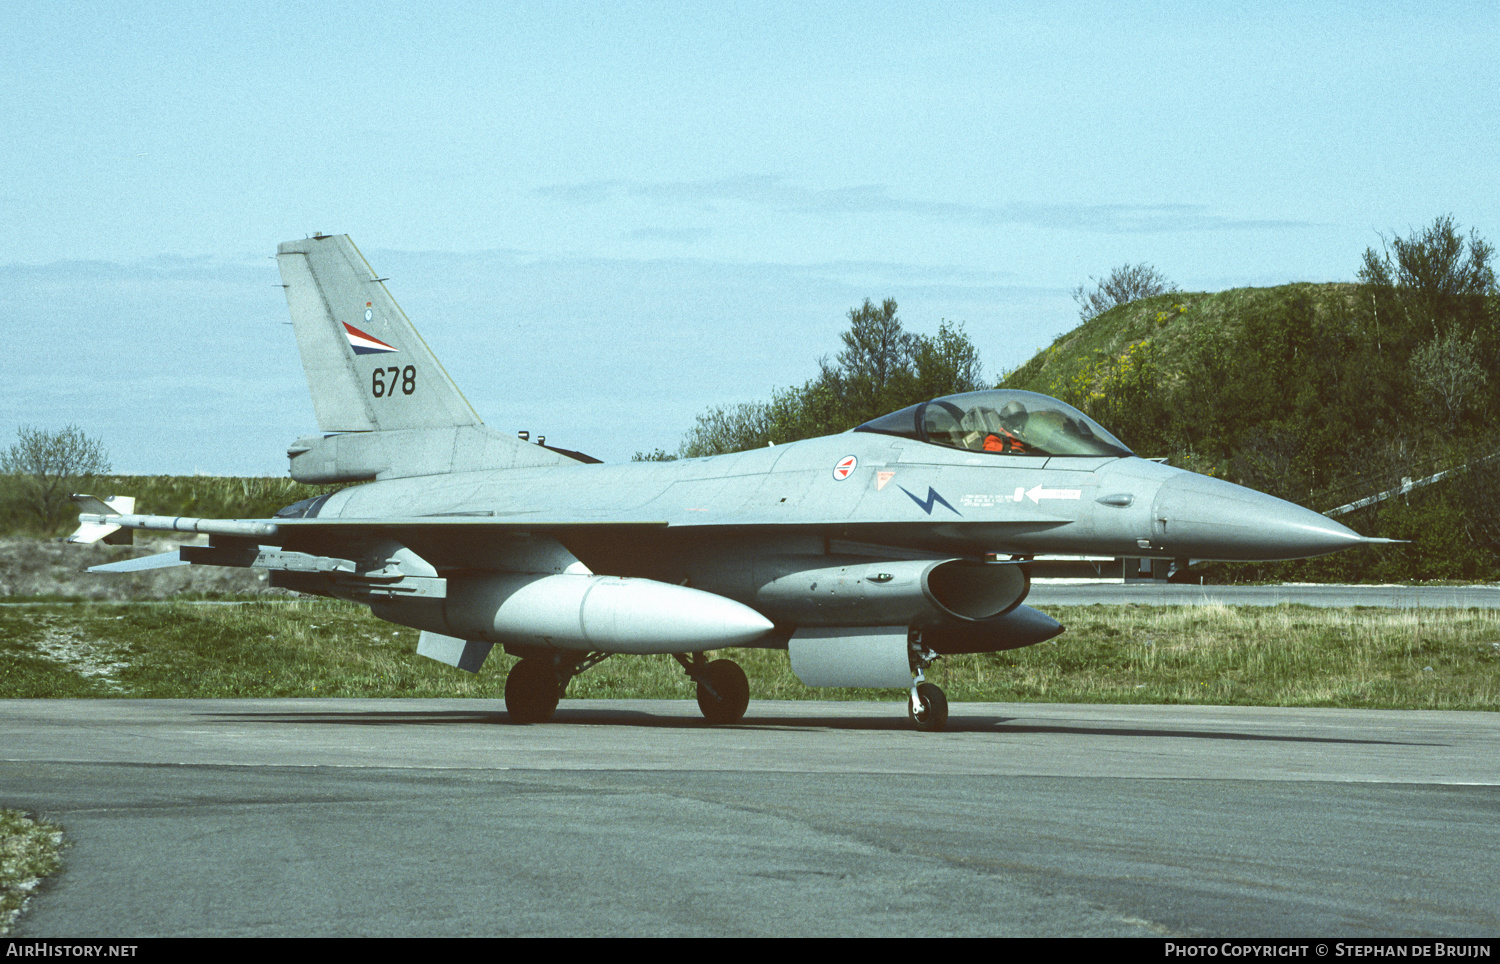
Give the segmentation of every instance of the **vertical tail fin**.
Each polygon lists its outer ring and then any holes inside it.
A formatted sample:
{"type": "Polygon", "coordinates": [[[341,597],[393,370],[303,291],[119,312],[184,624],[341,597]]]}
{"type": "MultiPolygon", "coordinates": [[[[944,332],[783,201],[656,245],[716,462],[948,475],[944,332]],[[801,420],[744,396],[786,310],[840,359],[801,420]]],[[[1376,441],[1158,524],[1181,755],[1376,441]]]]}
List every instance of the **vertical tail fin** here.
{"type": "Polygon", "coordinates": [[[476,426],[483,423],[347,235],[321,236],[280,244],[277,259],[320,430],[327,432],[379,431],[476,426]]]}

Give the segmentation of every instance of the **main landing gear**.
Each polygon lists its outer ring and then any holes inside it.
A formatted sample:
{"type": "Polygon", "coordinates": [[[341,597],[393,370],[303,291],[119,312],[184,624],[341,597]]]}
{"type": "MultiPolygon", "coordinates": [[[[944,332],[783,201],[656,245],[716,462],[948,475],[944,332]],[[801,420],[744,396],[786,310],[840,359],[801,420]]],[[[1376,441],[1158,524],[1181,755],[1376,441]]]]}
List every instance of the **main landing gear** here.
{"type": "Polygon", "coordinates": [[[711,724],[731,724],[740,721],[748,708],[749,696],[748,678],[740,666],[729,658],[707,661],[705,655],[701,652],[692,654],[691,659],[683,655],[673,654],[687,674],[697,685],[697,702],[707,722],[711,724]]]}
{"type": "Polygon", "coordinates": [[[504,697],[507,710],[513,723],[544,723],[551,719],[566,688],[573,678],[608,657],[606,653],[575,653],[570,656],[559,652],[532,652],[524,656],[510,671],[506,679],[504,697]]]}
{"type": "Polygon", "coordinates": [[[566,685],[560,680],[554,660],[539,656],[524,658],[513,667],[507,677],[504,690],[505,705],[513,723],[524,724],[546,722],[553,716],[566,685]]]}
{"type": "MultiPolygon", "coordinates": [[[[606,658],[610,654],[592,653],[572,658],[559,652],[540,652],[530,651],[510,671],[505,682],[504,697],[507,711],[512,722],[521,724],[544,723],[551,719],[571,679],[606,658]]],[[[731,659],[708,660],[703,652],[689,656],[673,654],[686,673],[697,685],[697,701],[706,721],[711,724],[732,724],[742,719],[749,705],[749,684],[743,669],[731,659]]]]}

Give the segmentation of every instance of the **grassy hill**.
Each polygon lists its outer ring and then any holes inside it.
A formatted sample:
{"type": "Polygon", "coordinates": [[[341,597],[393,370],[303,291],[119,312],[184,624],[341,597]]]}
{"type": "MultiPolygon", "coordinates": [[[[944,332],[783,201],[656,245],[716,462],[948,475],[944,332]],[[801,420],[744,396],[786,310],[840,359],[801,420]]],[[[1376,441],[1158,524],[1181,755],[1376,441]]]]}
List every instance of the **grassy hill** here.
{"type": "MultiPolygon", "coordinates": [[[[1347,310],[1358,297],[1359,285],[1302,283],[1270,288],[1243,288],[1214,293],[1194,292],[1168,293],[1117,306],[1057,338],[1052,345],[1004,378],[1006,386],[1066,393],[1085,372],[1091,387],[1098,388],[1098,376],[1104,376],[1133,348],[1149,342],[1163,361],[1187,358],[1203,347],[1244,335],[1250,318],[1286,311],[1293,300],[1306,299],[1315,313],[1324,316],[1337,305],[1347,310]]],[[[1184,377],[1186,373],[1173,371],[1175,377],[1184,377]]]]}

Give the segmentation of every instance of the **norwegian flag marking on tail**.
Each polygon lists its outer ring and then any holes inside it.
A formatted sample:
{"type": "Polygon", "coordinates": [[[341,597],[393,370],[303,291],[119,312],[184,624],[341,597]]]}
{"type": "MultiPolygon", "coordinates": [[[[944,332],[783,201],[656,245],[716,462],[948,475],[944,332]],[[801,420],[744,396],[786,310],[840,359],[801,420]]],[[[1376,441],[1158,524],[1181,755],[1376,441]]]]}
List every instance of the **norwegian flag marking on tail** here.
{"type": "Polygon", "coordinates": [[[342,323],[346,331],[346,336],[353,351],[359,355],[369,354],[398,352],[398,349],[346,323],[342,323]]]}

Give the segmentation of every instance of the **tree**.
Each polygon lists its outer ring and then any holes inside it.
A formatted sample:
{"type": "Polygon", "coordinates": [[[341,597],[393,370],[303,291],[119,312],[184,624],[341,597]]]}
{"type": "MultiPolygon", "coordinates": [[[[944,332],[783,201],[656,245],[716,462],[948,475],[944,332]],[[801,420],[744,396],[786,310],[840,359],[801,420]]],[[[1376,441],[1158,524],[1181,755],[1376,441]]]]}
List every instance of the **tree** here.
{"type": "Polygon", "coordinates": [[[841,335],[846,348],[837,356],[836,365],[820,361],[820,377],[803,389],[810,412],[826,418],[826,424],[814,435],[842,431],[925,399],[981,389],[982,367],[977,350],[960,325],[941,320],[937,334],[931,336],[906,331],[897,314],[896,301],[885,299],[878,309],[867,299],[860,308],[849,311],[850,329],[841,335]]]}
{"type": "Polygon", "coordinates": [[[1450,216],[1442,216],[1420,231],[1385,241],[1382,252],[1366,249],[1357,275],[1366,288],[1361,301],[1386,381],[1405,380],[1406,391],[1415,390],[1448,410],[1448,429],[1455,428],[1463,408],[1485,408],[1498,402],[1494,383],[1473,374],[1476,365],[1480,376],[1500,363],[1500,300],[1497,295],[1492,246],[1471,229],[1466,238],[1450,216]]]}
{"type": "Polygon", "coordinates": [[[78,426],[70,424],[61,430],[51,432],[26,426],[19,428],[17,442],[0,455],[0,471],[13,477],[29,510],[35,513],[48,530],[63,518],[74,482],[110,472],[111,466],[100,441],[86,436],[78,426]]]}
{"type": "Polygon", "coordinates": [[[716,407],[702,414],[681,445],[683,455],[690,458],[739,451],[845,431],[867,421],[925,399],[980,389],[983,370],[977,352],[961,325],[943,321],[935,336],[907,332],[899,319],[895,300],[886,299],[877,307],[867,298],[861,307],[849,310],[850,328],[841,335],[845,347],[834,360],[820,359],[818,376],[798,387],[777,390],[770,401],[716,407]]]}
{"type": "Polygon", "coordinates": [[[1431,225],[1404,238],[1397,237],[1385,242],[1381,253],[1367,248],[1356,277],[1368,287],[1369,314],[1378,347],[1390,351],[1395,358],[1410,358],[1433,337],[1452,333],[1467,337],[1478,358],[1487,368],[1500,352],[1500,313],[1497,309],[1495,270],[1490,265],[1494,249],[1471,229],[1466,242],[1450,215],[1436,218],[1431,225]]]}
{"type": "Polygon", "coordinates": [[[914,394],[918,400],[982,389],[983,367],[976,348],[961,326],[942,320],[935,336],[917,335],[918,341],[914,354],[914,394]]]}
{"type": "Polygon", "coordinates": [[[1454,489],[1463,507],[1469,539],[1492,552],[1500,553],[1500,436],[1492,431],[1476,450],[1483,454],[1472,457],[1454,489]]]}
{"type": "Polygon", "coordinates": [[[1437,314],[1457,299],[1493,293],[1497,282],[1490,262],[1494,249],[1471,229],[1466,252],[1464,240],[1449,215],[1436,218],[1431,226],[1406,238],[1396,238],[1385,244],[1383,254],[1367,248],[1358,275],[1360,281],[1384,289],[1397,288],[1415,296],[1431,314],[1437,314]]]}
{"type": "Polygon", "coordinates": [[[841,335],[845,348],[838,354],[836,368],[821,362],[823,382],[835,390],[856,425],[890,411],[890,397],[906,394],[913,376],[913,355],[919,341],[918,337],[906,331],[897,315],[897,303],[892,299],[885,299],[878,309],[867,298],[861,307],[849,311],[850,328],[841,335]]]}
{"type": "Polygon", "coordinates": [[[694,458],[747,450],[841,431],[857,422],[834,429],[828,426],[838,423],[839,405],[821,375],[800,387],[776,390],[770,402],[749,402],[731,406],[717,406],[699,415],[680,448],[684,458],[694,458]]]}
{"type": "Polygon", "coordinates": [[[1446,432],[1451,433],[1471,401],[1487,383],[1487,375],[1477,359],[1477,353],[1471,341],[1456,331],[1438,335],[1415,351],[1411,359],[1411,373],[1419,391],[1427,402],[1444,415],[1446,432]]]}
{"type": "Polygon", "coordinates": [[[770,406],[764,403],[742,403],[734,406],[717,406],[697,416],[696,424],[689,432],[682,445],[681,450],[685,458],[694,458],[764,447],[770,439],[770,406]]]}
{"type": "Polygon", "coordinates": [[[1080,307],[1080,317],[1085,323],[1114,307],[1153,296],[1176,292],[1178,288],[1148,263],[1118,266],[1103,280],[1090,276],[1090,281],[1095,283],[1093,291],[1086,291],[1084,285],[1079,285],[1073,292],[1073,297],[1080,307]]]}

